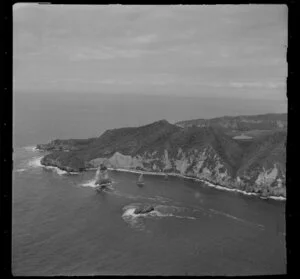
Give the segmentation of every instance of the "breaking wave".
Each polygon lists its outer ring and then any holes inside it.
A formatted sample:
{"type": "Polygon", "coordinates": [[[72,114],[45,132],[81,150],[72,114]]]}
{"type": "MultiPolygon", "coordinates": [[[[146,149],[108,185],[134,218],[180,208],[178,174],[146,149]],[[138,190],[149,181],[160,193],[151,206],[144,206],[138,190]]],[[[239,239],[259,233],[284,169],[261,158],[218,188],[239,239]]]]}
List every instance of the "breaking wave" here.
{"type": "Polygon", "coordinates": [[[24,148],[26,151],[35,152],[39,150],[35,147],[37,146],[26,146],[24,148]]]}
{"type": "Polygon", "coordinates": [[[92,179],[84,183],[80,184],[81,186],[86,187],[92,187],[92,188],[96,187],[96,186],[95,182],[96,184],[96,179],[92,179]]]}
{"type": "Polygon", "coordinates": [[[23,172],[27,171],[31,169],[34,169],[42,167],[41,160],[44,157],[42,156],[36,156],[28,160],[23,160],[19,166],[21,168],[16,169],[15,172],[23,172]]]}
{"type": "MultiPolygon", "coordinates": [[[[68,172],[60,169],[60,168],[52,166],[45,166],[41,164],[41,161],[44,156],[36,156],[32,158],[28,160],[27,160],[20,165],[24,165],[22,167],[16,170],[16,172],[23,172],[27,171],[31,169],[42,168],[51,170],[55,171],[58,175],[73,174],[80,174],[77,172],[68,172]]],[[[34,147],[27,147],[28,149],[34,147]]]]}
{"type": "Polygon", "coordinates": [[[68,172],[60,169],[58,167],[50,166],[43,166],[42,164],[42,167],[46,169],[53,170],[58,174],[61,175],[68,174],[68,172]]]}
{"type": "Polygon", "coordinates": [[[127,223],[132,227],[136,229],[143,229],[145,228],[145,224],[143,218],[163,218],[167,217],[178,218],[195,220],[199,218],[196,217],[187,215],[178,215],[179,212],[183,212],[187,209],[183,207],[170,206],[162,205],[153,205],[155,209],[152,211],[148,213],[140,214],[135,214],[135,209],[143,205],[140,203],[134,203],[123,207],[123,212],[122,216],[123,220],[127,223]]]}
{"type": "MultiPolygon", "coordinates": [[[[86,182],[85,183],[81,183],[80,186],[87,187],[95,188],[99,185],[96,185],[96,180],[95,178],[90,180],[89,180],[86,182]]],[[[115,190],[115,189],[111,187],[107,187],[111,190],[115,190]]],[[[116,182],[112,180],[111,183],[111,184],[115,184],[116,182]]]]}
{"type": "Polygon", "coordinates": [[[43,156],[38,156],[40,157],[34,157],[28,161],[27,166],[30,168],[38,168],[44,166],[41,163],[41,158],[42,160],[43,156]]]}
{"type": "Polygon", "coordinates": [[[58,174],[61,175],[77,175],[80,173],[78,172],[68,172],[57,167],[51,166],[46,166],[42,165],[43,168],[53,170],[58,174]]]}

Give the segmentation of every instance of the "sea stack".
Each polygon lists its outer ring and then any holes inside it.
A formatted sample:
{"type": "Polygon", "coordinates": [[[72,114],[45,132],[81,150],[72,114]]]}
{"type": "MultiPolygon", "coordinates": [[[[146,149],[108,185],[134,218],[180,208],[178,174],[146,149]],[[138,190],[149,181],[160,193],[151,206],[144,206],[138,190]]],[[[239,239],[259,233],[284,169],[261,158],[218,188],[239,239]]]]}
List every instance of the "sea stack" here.
{"type": "Polygon", "coordinates": [[[96,185],[101,185],[99,186],[106,184],[110,184],[111,182],[111,180],[108,175],[107,167],[103,164],[101,164],[98,168],[96,174],[96,185]]]}

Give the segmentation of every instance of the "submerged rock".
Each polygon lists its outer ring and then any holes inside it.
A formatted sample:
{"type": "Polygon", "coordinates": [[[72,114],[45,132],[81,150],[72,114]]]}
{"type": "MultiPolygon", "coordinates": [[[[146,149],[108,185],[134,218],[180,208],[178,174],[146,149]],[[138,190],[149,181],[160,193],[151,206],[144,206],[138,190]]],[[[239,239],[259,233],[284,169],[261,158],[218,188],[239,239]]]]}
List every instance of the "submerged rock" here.
{"type": "Polygon", "coordinates": [[[142,206],[135,209],[134,213],[137,214],[145,214],[155,210],[153,206],[151,205],[145,205],[147,206],[142,206]]]}

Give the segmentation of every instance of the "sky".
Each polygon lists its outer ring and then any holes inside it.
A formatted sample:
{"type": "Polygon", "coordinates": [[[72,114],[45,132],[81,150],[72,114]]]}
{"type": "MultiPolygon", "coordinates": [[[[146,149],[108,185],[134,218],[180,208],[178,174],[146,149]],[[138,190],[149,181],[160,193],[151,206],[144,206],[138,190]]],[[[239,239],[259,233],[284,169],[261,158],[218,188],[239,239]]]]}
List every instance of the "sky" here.
{"type": "Polygon", "coordinates": [[[100,5],[96,6],[19,4],[13,6],[13,85],[15,90],[26,92],[37,92],[44,94],[51,92],[80,92],[84,93],[89,92],[126,94],[132,93],[153,95],[162,94],[173,96],[188,96],[275,100],[286,103],[286,88],[287,66],[286,58],[287,44],[287,7],[283,5],[202,5],[133,6],[111,5],[100,5]]]}

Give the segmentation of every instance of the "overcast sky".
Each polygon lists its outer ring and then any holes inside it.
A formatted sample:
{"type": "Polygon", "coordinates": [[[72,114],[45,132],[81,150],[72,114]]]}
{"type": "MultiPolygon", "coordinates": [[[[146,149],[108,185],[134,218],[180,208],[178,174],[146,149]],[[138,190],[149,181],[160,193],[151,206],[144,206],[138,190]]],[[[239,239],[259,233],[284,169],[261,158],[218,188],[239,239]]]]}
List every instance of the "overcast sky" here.
{"type": "Polygon", "coordinates": [[[287,7],[283,5],[264,5],[160,6],[123,6],[119,5],[97,6],[41,5],[15,4],[13,14],[14,88],[21,91],[57,92],[95,92],[155,94],[167,94],[196,96],[258,98],[274,100],[286,100],[285,84],[287,73],[286,55],[287,45],[287,7]]]}

